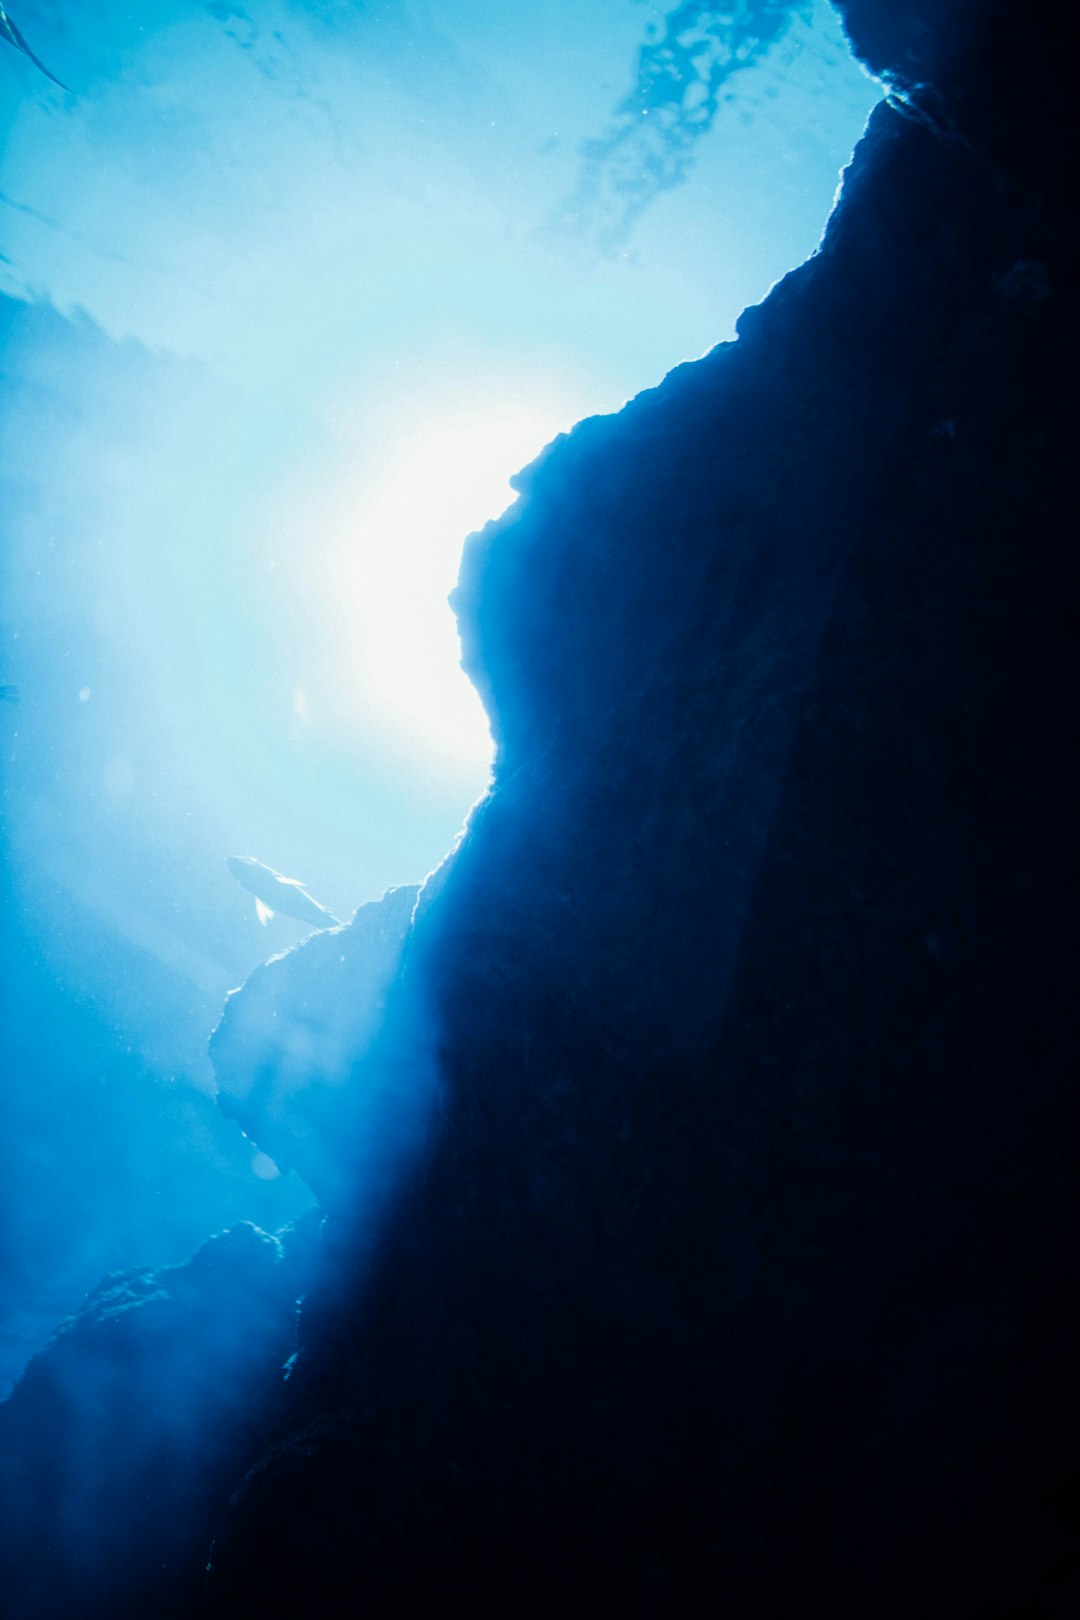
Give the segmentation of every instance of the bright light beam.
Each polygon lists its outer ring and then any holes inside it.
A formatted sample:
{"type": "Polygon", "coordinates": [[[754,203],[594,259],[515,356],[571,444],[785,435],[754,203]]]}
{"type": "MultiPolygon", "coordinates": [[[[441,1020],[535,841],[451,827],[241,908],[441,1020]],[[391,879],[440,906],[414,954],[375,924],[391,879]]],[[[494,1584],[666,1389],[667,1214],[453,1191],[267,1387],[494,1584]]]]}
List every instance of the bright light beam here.
{"type": "Polygon", "coordinates": [[[459,666],[460,650],[455,621],[446,599],[455,584],[464,537],[504,511],[514,498],[508,478],[534,458],[555,434],[573,422],[575,414],[526,407],[482,411],[407,426],[383,478],[365,495],[350,538],[336,550],[333,570],[347,622],[344,628],[352,662],[351,674],[365,706],[400,737],[403,731],[424,748],[461,761],[490,762],[492,748],[486,717],[477,695],[459,666]]]}

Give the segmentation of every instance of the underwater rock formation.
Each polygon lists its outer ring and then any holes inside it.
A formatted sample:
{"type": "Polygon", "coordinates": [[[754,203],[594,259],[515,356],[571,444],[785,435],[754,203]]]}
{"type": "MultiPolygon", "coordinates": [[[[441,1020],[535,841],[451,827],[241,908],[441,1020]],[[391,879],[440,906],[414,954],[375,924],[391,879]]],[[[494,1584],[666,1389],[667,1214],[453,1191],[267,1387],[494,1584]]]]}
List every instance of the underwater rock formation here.
{"type": "MultiPolygon", "coordinates": [[[[1076,599],[1072,394],[1078,372],[1077,225],[1067,180],[1077,142],[1047,133],[1064,105],[1063,7],[849,0],[856,42],[897,84],[857,151],[821,250],[740,321],[739,336],[609,418],[582,423],[521,477],[518,505],[468,545],[456,599],[467,666],[487,702],[499,748],[493,785],[452,858],[423,892],[377,1028],[363,1011],[347,1085],[273,1102],[280,1057],[262,1018],[310,995],[330,934],[266,970],[226,1015],[215,1053],[229,1101],[269,1152],[288,1156],[297,1121],[321,1117],[333,1264],[305,1299],[296,1369],[267,1418],[261,1456],[216,1523],[205,1601],[219,1618],[423,1614],[450,1601],[478,1616],[558,1612],[991,1617],[1071,1614],[1077,1600],[1073,1132],[1072,848],[1070,638],[1076,599]],[[395,1099],[427,1117],[391,1186],[370,1187],[395,1099]]],[[[311,1030],[355,1016],[331,978],[311,1030]]]]}
{"type": "Polygon", "coordinates": [[[198,1603],[208,1541],[231,1486],[253,1459],[284,1389],[282,1370],[295,1347],[297,1302],[311,1279],[321,1215],[315,1210],[274,1238],[245,1221],[211,1238],[182,1266],[124,1271],[107,1275],[32,1362],[0,1412],[0,1584],[5,1615],[38,1619],[189,1614],[198,1603]]]}
{"type": "Polygon", "coordinates": [[[439,1071],[437,1127],[375,1247],[358,1220],[355,1291],[338,1274],[336,1309],[308,1316],[294,1430],[250,1478],[216,1544],[209,1583],[216,1614],[411,1614],[451,1593],[475,1613],[615,1611],[977,1615],[1064,1614],[1075,1588],[1071,1269],[1069,908],[1061,895],[1072,838],[1067,651],[1076,580],[1070,399],[1077,371],[1076,236],[1063,143],[1032,156],[1030,133],[1057,92],[1060,7],[1015,22],[1026,42],[1011,56],[1005,7],[860,4],[850,14],[898,93],[872,120],[819,253],[741,319],[738,337],[609,418],[582,423],[521,477],[518,505],[468,545],[456,600],[467,666],[485,698],[499,746],[493,788],[414,924],[407,976],[428,989],[439,1071]],[[1009,80],[1010,100],[990,109],[985,86],[1009,80]]]}
{"type": "Polygon", "coordinates": [[[362,1071],[365,1054],[382,1026],[387,992],[398,971],[418,893],[416,886],[403,886],[358,909],[350,924],[317,933],[258,968],[239,990],[232,992],[209,1045],[218,1086],[218,1104],[283,1170],[295,1168],[326,1205],[348,1200],[354,1168],[348,1148],[371,1127],[355,1118],[369,1096],[362,1071]]]}

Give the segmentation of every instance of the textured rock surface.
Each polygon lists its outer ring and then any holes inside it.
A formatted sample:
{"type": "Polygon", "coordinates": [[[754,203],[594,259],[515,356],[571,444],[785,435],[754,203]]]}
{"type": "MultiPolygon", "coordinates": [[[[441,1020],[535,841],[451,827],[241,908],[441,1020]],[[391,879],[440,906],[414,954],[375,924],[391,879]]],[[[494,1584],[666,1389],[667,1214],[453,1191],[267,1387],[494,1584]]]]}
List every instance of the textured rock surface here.
{"type": "Polygon", "coordinates": [[[457,598],[468,664],[490,707],[500,747],[494,790],[415,926],[408,975],[431,991],[442,1084],[438,1133],[352,1307],[311,1318],[298,1427],[250,1479],[215,1550],[211,1587],[219,1611],[410,1613],[452,1591],[484,1614],[602,1605],[625,1612],[1064,1615],[1075,1593],[1071,1272],[1069,872],[1072,838],[1068,625],[1075,603],[1071,394],[1077,372],[1076,227],[1062,186],[1072,148],[1029,149],[1056,61],[1033,78],[1030,39],[1009,58],[1000,7],[869,7],[851,8],[880,65],[891,48],[899,82],[933,89],[874,117],[821,252],[740,322],[740,337],[611,418],[584,423],[524,475],[516,509],[470,544],[457,598]],[[1013,97],[988,123],[985,86],[1006,81],[1013,97]],[[934,30],[917,72],[906,50],[934,30]]]}
{"type": "Polygon", "coordinates": [[[0,1581],[5,1615],[53,1620],[60,1616],[181,1615],[199,1606],[206,1547],[231,1485],[252,1459],[283,1391],[282,1368],[295,1348],[297,1301],[310,1281],[320,1217],[314,1212],[275,1238],[244,1222],[208,1240],[185,1266],[118,1272],[106,1277],[30,1365],[0,1413],[0,1581]]]}

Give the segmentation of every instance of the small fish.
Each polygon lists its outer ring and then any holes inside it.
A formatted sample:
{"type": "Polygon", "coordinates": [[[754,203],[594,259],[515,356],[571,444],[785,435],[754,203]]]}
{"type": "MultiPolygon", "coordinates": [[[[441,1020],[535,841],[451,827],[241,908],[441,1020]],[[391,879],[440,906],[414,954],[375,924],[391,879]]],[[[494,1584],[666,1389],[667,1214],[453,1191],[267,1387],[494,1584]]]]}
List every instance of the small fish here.
{"type": "Polygon", "coordinates": [[[68,91],[67,87],[51,73],[34,53],[16,25],[0,4],[0,37],[22,53],[52,82],[62,89],[68,91]]]}
{"type": "Polygon", "coordinates": [[[20,702],[20,688],[16,685],[0,685],[0,701],[15,703],[20,702]]]}
{"type": "Polygon", "coordinates": [[[226,862],[232,875],[255,897],[256,913],[263,926],[278,912],[321,929],[339,926],[339,920],[310,896],[298,880],[286,877],[251,857],[230,856],[226,862]]]}

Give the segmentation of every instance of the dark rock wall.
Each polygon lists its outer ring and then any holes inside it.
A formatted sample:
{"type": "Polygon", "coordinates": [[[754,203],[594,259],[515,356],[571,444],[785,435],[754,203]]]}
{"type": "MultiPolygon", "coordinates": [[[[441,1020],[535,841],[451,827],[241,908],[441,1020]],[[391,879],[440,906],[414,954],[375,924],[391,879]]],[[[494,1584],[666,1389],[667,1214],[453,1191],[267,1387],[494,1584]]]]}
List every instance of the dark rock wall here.
{"type": "MultiPolygon", "coordinates": [[[[210,1589],[223,1615],[272,1588],[280,1613],[309,1600],[322,1612],[408,1613],[451,1592],[484,1613],[606,1605],[638,1612],[1064,1615],[1075,1592],[1070,1038],[1074,724],[1069,701],[1069,627],[1075,607],[1072,387],[1077,372],[1076,241],[1062,145],[1022,162],[1042,108],[1025,37],[1009,103],[988,123],[983,70],[1007,77],[999,8],[968,5],[942,23],[939,83],[896,67],[910,101],[875,115],[820,253],[741,320],[739,337],[610,418],[582,424],[523,477],[520,503],[468,546],[457,598],[468,668],[487,699],[500,747],[494,786],[434,894],[422,896],[404,976],[431,996],[441,1081],[437,1130],[353,1306],[310,1317],[306,1422],[250,1480],[216,1549],[210,1589]]],[[[851,9],[878,49],[891,30],[937,26],[924,6],[851,9]]]]}
{"type": "Polygon", "coordinates": [[[995,162],[1018,173],[1036,165],[1044,181],[1050,168],[1075,167],[1073,127],[1073,68],[1080,39],[1080,15],[1070,0],[1032,0],[1022,7],[1007,0],[836,0],[856,55],[890,88],[898,102],[948,140],[964,144],[969,151],[992,155],[995,162]]]}

